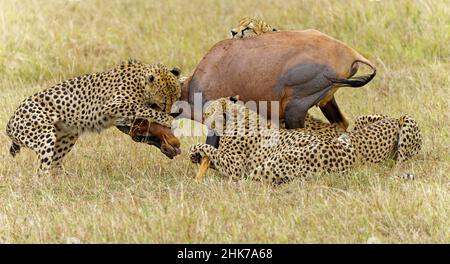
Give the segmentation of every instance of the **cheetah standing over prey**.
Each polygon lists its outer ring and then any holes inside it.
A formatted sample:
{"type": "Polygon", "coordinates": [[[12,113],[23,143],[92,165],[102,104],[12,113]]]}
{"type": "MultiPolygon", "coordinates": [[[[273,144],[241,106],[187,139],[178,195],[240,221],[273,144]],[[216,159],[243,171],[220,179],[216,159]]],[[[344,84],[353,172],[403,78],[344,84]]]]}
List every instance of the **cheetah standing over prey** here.
{"type": "Polygon", "coordinates": [[[181,89],[178,79],[180,72],[177,68],[170,70],[165,66],[161,64],[150,65],[131,60],[116,67],[109,71],[76,77],[62,82],[29,97],[21,103],[7,124],[6,131],[12,142],[10,152],[13,157],[19,152],[21,147],[27,147],[35,151],[39,157],[40,163],[38,174],[46,173],[56,169],[62,169],[62,161],[64,157],[71,149],[80,135],[85,132],[90,131],[100,132],[105,129],[114,126],[130,125],[136,117],[155,122],[167,127],[171,126],[173,118],[169,113],[173,102],[180,97],[181,89]]]}
{"type": "Polygon", "coordinates": [[[211,162],[211,166],[227,176],[234,178],[246,177],[276,184],[288,181],[296,177],[302,177],[317,173],[345,172],[358,163],[371,162],[380,162],[392,156],[398,161],[404,160],[418,153],[421,146],[421,136],[419,128],[413,119],[407,116],[396,119],[380,116],[363,116],[357,119],[355,130],[347,133],[336,129],[333,125],[322,122],[308,115],[306,120],[304,129],[275,129],[265,125],[265,120],[255,112],[236,102],[235,97],[218,99],[209,105],[204,114],[205,120],[210,121],[210,129],[223,130],[218,149],[208,144],[197,144],[192,146],[190,150],[190,157],[192,162],[197,163],[204,157],[208,157],[211,162]]]}
{"type": "Polygon", "coordinates": [[[278,30],[269,25],[264,21],[262,19],[245,17],[239,21],[239,25],[235,28],[232,29],[231,32],[233,38],[237,37],[242,38],[244,37],[244,32],[249,31],[253,32],[255,35],[259,35],[267,32],[278,31],[278,30]]]}

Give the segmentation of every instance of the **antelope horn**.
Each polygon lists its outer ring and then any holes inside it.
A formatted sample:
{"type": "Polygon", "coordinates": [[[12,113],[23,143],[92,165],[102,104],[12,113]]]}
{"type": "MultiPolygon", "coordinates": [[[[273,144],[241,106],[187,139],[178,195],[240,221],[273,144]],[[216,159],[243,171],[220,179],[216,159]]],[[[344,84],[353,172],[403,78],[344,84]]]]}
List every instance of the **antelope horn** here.
{"type": "Polygon", "coordinates": [[[206,156],[202,158],[199,169],[195,178],[196,181],[202,181],[205,176],[210,164],[210,159],[206,156]]]}

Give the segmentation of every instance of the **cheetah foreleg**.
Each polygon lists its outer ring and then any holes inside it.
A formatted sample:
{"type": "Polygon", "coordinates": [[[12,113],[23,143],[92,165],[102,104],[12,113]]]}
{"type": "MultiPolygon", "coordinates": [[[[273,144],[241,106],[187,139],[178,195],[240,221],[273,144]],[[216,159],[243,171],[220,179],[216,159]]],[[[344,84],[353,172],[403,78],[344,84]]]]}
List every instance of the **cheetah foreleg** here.
{"type": "Polygon", "coordinates": [[[209,158],[213,168],[214,168],[223,174],[230,177],[237,178],[242,175],[243,165],[243,158],[238,156],[234,154],[230,154],[219,150],[210,145],[206,144],[196,144],[191,146],[190,151],[190,158],[193,163],[200,163],[203,157],[207,157],[209,158]]]}
{"type": "Polygon", "coordinates": [[[149,120],[151,122],[155,122],[167,127],[171,127],[173,121],[173,117],[166,113],[162,112],[146,107],[130,103],[115,102],[110,104],[106,107],[106,113],[116,119],[116,121],[114,125],[119,126],[128,125],[132,123],[135,118],[140,118],[149,120]]]}

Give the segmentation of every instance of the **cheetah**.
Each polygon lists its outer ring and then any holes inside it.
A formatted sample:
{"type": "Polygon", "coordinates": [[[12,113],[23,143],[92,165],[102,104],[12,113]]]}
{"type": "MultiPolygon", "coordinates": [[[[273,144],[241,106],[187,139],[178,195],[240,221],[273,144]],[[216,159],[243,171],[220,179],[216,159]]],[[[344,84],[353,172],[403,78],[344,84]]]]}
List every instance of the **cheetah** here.
{"type": "Polygon", "coordinates": [[[420,152],[422,144],[422,137],[420,129],[416,121],[408,115],[404,115],[397,119],[377,114],[379,115],[367,115],[358,117],[355,121],[355,125],[351,133],[349,133],[350,139],[355,148],[357,160],[361,163],[378,163],[386,160],[392,158],[397,162],[401,162],[407,160],[416,155],[420,152]]]}
{"type": "Polygon", "coordinates": [[[245,17],[239,21],[239,25],[231,30],[232,38],[238,38],[236,37],[243,38],[244,36],[244,32],[248,31],[252,32],[256,35],[259,35],[267,32],[278,31],[276,28],[274,28],[261,19],[259,18],[253,18],[245,17]]]}
{"type": "Polygon", "coordinates": [[[146,64],[133,60],[118,65],[108,71],[84,75],[63,81],[33,95],[22,101],[7,124],[6,131],[12,142],[10,153],[14,158],[23,146],[31,149],[38,155],[39,163],[38,175],[62,170],[62,160],[70,151],[80,135],[86,132],[99,132],[112,126],[128,126],[137,118],[146,119],[166,127],[170,127],[174,117],[170,114],[172,104],[181,96],[181,89],[179,81],[180,71],[177,67],[170,70],[162,64],[146,64]]]}
{"type": "Polygon", "coordinates": [[[236,102],[237,98],[229,97],[215,100],[205,109],[204,116],[207,125],[221,134],[218,150],[209,144],[195,144],[190,147],[190,158],[193,163],[199,163],[205,157],[209,158],[212,168],[233,179],[246,178],[276,184],[287,182],[296,177],[306,177],[314,174],[327,173],[340,173],[347,172],[358,164],[369,162],[380,162],[392,156],[398,161],[403,161],[417,154],[421,146],[421,134],[416,122],[411,118],[407,116],[396,119],[380,115],[358,117],[355,128],[351,133],[340,130],[335,126],[318,120],[307,114],[305,128],[293,129],[282,129],[274,128],[263,118],[255,112],[236,102]]]}

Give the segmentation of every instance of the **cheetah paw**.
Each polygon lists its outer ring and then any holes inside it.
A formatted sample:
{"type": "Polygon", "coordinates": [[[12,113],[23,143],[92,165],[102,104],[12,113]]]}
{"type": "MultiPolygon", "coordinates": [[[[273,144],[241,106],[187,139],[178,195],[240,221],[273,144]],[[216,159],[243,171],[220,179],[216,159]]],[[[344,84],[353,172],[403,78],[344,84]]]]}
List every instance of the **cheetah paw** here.
{"type": "Polygon", "coordinates": [[[203,156],[205,156],[204,152],[200,149],[200,145],[192,145],[190,149],[190,154],[189,154],[191,162],[194,163],[200,163],[203,156]]]}
{"type": "Polygon", "coordinates": [[[414,180],[416,179],[416,175],[413,173],[405,172],[400,175],[396,177],[399,179],[404,180],[414,180]]]}

